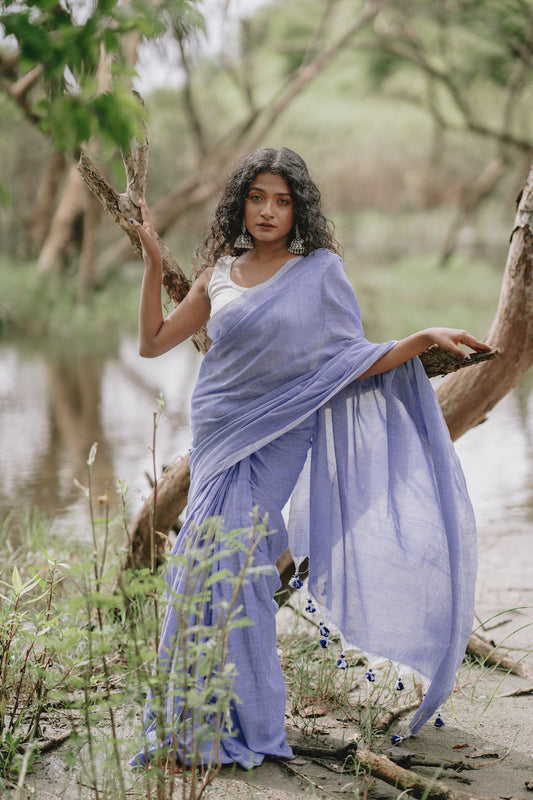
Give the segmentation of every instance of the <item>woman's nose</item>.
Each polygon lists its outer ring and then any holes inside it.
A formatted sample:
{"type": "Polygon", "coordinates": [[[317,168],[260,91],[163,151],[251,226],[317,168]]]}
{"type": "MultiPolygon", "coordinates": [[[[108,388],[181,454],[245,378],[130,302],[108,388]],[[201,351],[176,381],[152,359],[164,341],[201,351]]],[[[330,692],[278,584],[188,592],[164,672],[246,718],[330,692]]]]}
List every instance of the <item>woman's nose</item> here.
{"type": "Polygon", "coordinates": [[[269,218],[273,216],[272,212],[271,201],[265,201],[265,202],[262,208],[261,213],[263,217],[269,217],[269,218]]]}

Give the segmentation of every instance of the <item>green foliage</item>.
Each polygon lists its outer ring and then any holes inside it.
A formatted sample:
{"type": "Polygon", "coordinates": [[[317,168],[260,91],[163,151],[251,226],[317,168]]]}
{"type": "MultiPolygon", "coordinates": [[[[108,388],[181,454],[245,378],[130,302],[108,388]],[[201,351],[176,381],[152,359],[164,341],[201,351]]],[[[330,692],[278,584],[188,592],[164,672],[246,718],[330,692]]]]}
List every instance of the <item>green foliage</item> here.
{"type": "Polygon", "coordinates": [[[41,276],[32,263],[0,263],[0,335],[4,337],[44,337],[62,347],[66,339],[81,346],[85,341],[90,348],[105,340],[107,350],[117,345],[122,333],[136,333],[139,286],[137,275],[125,276],[109,283],[105,291],[95,291],[86,305],[80,305],[77,301],[75,287],[67,274],[62,276],[41,276]]]}
{"type": "Polygon", "coordinates": [[[5,0],[0,23],[7,35],[15,38],[19,54],[21,72],[26,73],[35,68],[42,69],[42,84],[44,90],[31,106],[31,112],[38,117],[38,124],[43,132],[52,138],[54,146],[72,152],[95,135],[124,149],[139,130],[139,126],[144,117],[142,106],[132,98],[126,86],[132,74],[122,54],[122,37],[133,30],[148,38],[161,36],[170,18],[186,15],[191,26],[201,24],[201,18],[195,8],[195,0],[170,0],[162,9],[142,0],[127,5],[115,0],[101,0],[93,5],[88,17],[85,10],[76,12],[58,3],[28,0],[22,4],[11,0],[5,0]],[[99,83],[98,74],[104,54],[113,58],[113,80],[104,91],[99,83]]]}
{"type": "MultiPolygon", "coordinates": [[[[60,565],[45,555],[49,564],[45,578],[35,569],[27,579],[22,579],[15,563],[9,580],[0,579],[0,686],[0,784],[11,779],[21,768],[23,751],[33,743],[38,734],[40,719],[52,685],[63,678],[51,653],[50,641],[60,636],[60,620],[53,603],[53,597],[62,579],[61,572],[67,568],[65,564],[60,565]]],[[[33,747],[31,751],[31,758],[35,758],[39,751],[33,747]]],[[[26,762],[25,769],[31,768],[31,759],[26,762]]]]}
{"type": "MultiPolygon", "coordinates": [[[[533,7],[518,0],[484,0],[477,2],[466,0],[450,3],[446,0],[402,0],[397,3],[386,3],[376,26],[376,38],[367,42],[367,63],[368,75],[374,86],[389,92],[402,91],[433,112],[441,123],[452,123],[451,109],[459,113],[458,122],[466,129],[474,119],[485,120],[486,124],[494,122],[495,103],[488,104],[478,94],[480,87],[491,90],[501,112],[512,96],[517,107],[531,79],[531,48],[530,33],[533,20],[533,7]],[[408,85],[409,76],[417,71],[424,77],[424,82],[417,88],[408,85]]],[[[509,124],[500,113],[499,121],[504,125],[509,124]]]]}

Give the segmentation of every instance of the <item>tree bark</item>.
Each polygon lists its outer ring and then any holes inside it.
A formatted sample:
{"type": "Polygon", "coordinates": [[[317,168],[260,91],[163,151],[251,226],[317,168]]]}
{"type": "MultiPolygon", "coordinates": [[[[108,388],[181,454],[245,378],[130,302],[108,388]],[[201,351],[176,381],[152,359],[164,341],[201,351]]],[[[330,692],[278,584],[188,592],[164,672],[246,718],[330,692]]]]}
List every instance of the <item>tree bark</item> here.
{"type": "Polygon", "coordinates": [[[485,339],[490,344],[500,350],[501,355],[494,363],[477,365],[447,377],[437,391],[437,396],[453,440],[484,420],[487,414],[520,380],[533,364],[533,166],[518,201],[518,205],[497,312],[485,339]]]}

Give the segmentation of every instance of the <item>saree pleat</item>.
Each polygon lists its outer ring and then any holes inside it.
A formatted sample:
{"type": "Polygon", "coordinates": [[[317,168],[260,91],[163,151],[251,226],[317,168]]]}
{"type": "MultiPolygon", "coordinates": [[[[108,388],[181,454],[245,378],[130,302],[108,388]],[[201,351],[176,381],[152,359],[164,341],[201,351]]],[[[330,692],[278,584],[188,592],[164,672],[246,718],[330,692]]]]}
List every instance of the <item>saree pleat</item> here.
{"type": "MultiPolygon", "coordinates": [[[[424,701],[411,722],[409,732],[414,734],[451,692],[472,624],[476,555],[475,524],[463,476],[434,393],[418,358],[374,378],[357,379],[395,343],[373,344],[364,338],[357,301],[345,276],[341,258],[322,249],[305,258],[292,259],[267,282],[253,288],[218,311],[207,325],[213,344],[203,361],[192,401],[191,484],[187,517],[174,551],[184,547],[193,527],[216,515],[223,518],[225,530],[248,528],[253,506],[268,514],[269,533],[256,551],[254,563],[271,569],[243,586],[238,600],[253,625],[230,631],[227,660],[236,665],[235,691],[239,699],[231,708],[232,731],[222,737],[219,755],[221,763],[235,761],[247,768],[260,763],[265,756],[291,757],[284,731],[285,693],[276,648],[273,594],[280,582],[273,565],[289,543],[296,562],[309,555],[309,592],[330,624],[337,628],[346,643],[419,671],[429,685],[424,701]],[[291,496],[288,532],[280,511],[291,496]]],[[[159,662],[167,670],[172,663],[173,609],[169,601],[163,628],[159,662]]],[[[145,750],[135,758],[139,764],[155,744],[155,721],[147,704],[145,750]]],[[[170,698],[165,713],[169,731],[176,730],[182,711],[179,698],[170,698]]],[[[213,608],[232,589],[227,581],[217,581],[213,585],[213,608]]],[[[170,567],[167,578],[170,594],[179,592],[184,575],[170,567]]],[[[228,565],[233,575],[242,567],[242,554],[228,565]]],[[[203,754],[208,762],[211,751],[208,743],[203,754]]]]}
{"type": "MultiPolygon", "coordinates": [[[[315,424],[313,414],[306,421],[231,467],[200,489],[193,484],[188,519],[195,522],[221,516],[226,531],[251,528],[253,508],[261,519],[268,515],[268,534],[262,538],[254,554],[253,567],[266,567],[265,571],[246,582],[239,590],[236,603],[241,609],[241,616],[261,623],[245,627],[235,627],[229,632],[227,661],[235,665],[236,673],[233,688],[239,700],[230,710],[230,720],[216,752],[213,747],[213,739],[202,735],[200,758],[207,764],[215,752],[220,763],[236,762],[248,769],[261,763],[265,756],[291,758],[293,753],[287,744],[284,726],[286,695],[276,644],[275,602],[272,597],[281,584],[274,563],[287,548],[288,538],[282,512],[304,463],[315,424]]],[[[185,569],[170,566],[167,574],[168,602],[162,630],[158,667],[169,675],[164,717],[165,732],[163,738],[179,760],[190,761],[188,754],[196,745],[193,734],[179,735],[180,725],[187,724],[182,715],[183,701],[181,694],[172,692],[176,663],[175,647],[176,629],[176,610],[172,599],[186,593],[187,574],[185,569]]],[[[141,766],[161,744],[161,730],[153,710],[150,696],[145,712],[144,748],[131,762],[141,766]]],[[[233,587],[230,581],[218,580],[211,585],[211,599],[202,623],[213,624],[212,610],[232,601],[233,587]]],[[[240,549],[229,556],[225,554],[218,565],[236,575],[243,569],[246,553],[240,549]]],[[[173,553],[183,552],[191,532],[190,524],[186,522],[173,549],[173,553]]]]}

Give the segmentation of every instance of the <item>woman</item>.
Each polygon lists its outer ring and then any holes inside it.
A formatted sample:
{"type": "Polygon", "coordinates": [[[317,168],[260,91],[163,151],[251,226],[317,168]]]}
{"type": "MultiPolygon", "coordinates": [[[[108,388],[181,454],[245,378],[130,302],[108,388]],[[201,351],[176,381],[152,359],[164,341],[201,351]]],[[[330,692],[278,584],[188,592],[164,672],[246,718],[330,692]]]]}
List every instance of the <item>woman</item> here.
{"type": "MultiPolygon", "coordinates": [[[[302,159],[292,150],[263,148],[249,155],[228,179],[200,256],[200,273],[183,302],[164,320],[161,305],[161,260],[148,209],[142,204],[143,225],[133,222],[142,243],[145,266],[140,305],[140,354],[154,358],[182,342],[206,322],[213,346],[204,358],[192,400],[191,484],[187,519],[175,548],[178,552],[194,527],[213,517],[221,517],[227,530],[248,528],[253,507],[268,518],[269,532],[256,551],[254,564],[272,567],[240,589],[239,602],[253,625],[230,632],[228,659],[236,665],[235,691],[240,701],[231,707],[232,734],[222,738],[219,755],[221,763],[237,762],[248,769],[267,757],[292,757],[284,732],[285,691],[276,649],[273,595],[280,583],[273,565],[289,544],[296,561],[309,554],[309,591],[327,621],[340,631],[343,642],[418,670],[430,682],[425,698],[408,731],[414,734],[449,695],[471,630],[475,573],[475,532],[472,512],[461,471],[433,391],[416,356],[434,343],[463,356],[462,344],[478,351],[491,349],[464,331],[433,327],[396,342],[372,345],[363,336],[358,306],[320,206],[320,195],[302,159]],[[291,497],[288,532],[280,511],[291,497]]],[[[173,609],[169,603],[162,634],[160,664],[172,663],[173,609]]],[[[148,712],[145,750],[135,761],[141,764],[155,741],[155,721],[148,712]]],[[[212,605],[230,596],[231,586],[214,583],[212,605]]],[[[169,591],[179,592],[183,575],[169,570],[169,591]]],[[[183,710],[173,702],[167,712],[169,731],[183,710]]],[[[229,566],[234,575],[243,567],[241,555],[229,566]]]]}

